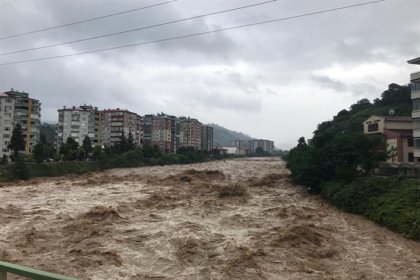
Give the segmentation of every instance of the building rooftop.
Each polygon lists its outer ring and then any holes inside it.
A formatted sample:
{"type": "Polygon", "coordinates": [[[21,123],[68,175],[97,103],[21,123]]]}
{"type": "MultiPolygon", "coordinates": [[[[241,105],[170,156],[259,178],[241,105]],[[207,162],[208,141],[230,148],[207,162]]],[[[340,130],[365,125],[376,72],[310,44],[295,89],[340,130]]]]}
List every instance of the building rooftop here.
{"type": "Polygon", "coordinates": [[[384,116],[385,120],[392,121],[402,121],[406,122],[404,121],[410,122],[412,121],[412,117],[410,116],[384,116]]]}
{"type": "Polygon", "coordinates": [[[416,64],[420,65],[420,57],[414,59],[412,59],[408,61],[406,61],[410,64],[416,64]]]}
{"type": "Polygon", "coordinates": [[[130,111],[126,109],[115,108],[117,109],[105,109],[98,111],[101,113],[108,113],[119,112],[123,112],[125,113],[138,115],[137,113],[130,111]]]}

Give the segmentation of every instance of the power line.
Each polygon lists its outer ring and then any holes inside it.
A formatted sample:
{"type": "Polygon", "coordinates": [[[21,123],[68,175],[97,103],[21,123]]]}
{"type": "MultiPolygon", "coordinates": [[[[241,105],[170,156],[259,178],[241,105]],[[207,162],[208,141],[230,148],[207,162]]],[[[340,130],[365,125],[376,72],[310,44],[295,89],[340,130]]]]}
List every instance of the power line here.
{"type": "Polygon", "coordinates": [[[125,48],[137,46],[147,45],[170,41],[194,37],[225,31],[233,30],[241,28],[266,24],[283,21],[304,17],[320,14],[341,10],[362,6],[363,6],[386,1],[384,0],[376,0],[378,1],[373,1],[335,8],[313,12],[298,15],[287,17],[270,20],[247,24],[224,28],[217,29],[191,34],[172,37],[151,41],[125,45],[83,52],[41,58],[8,62],[4,63],[0,63],[0,66],[16,64],[38,61],[55,59],[74,56],[106,51],[125,48]]]}
{"type": "Polygon", "coordinates": [[[154,28],[172,24],[190,20],[196,19],[218,14],[226,13],[243,9],[259,6],[278,1],[276,0],[271,0],[263,2],[244,6],[205,14],[176,20],[166,22],[138,28],[112,33],[81,39],[43,46],[25,49],[4,53],[0,53],[0,56],[31,51],[35,50],[48,48],[80,42],[92,40],[101,38],[114,36],[132,32],[154,28]]]}
{"type": "Polygon", "coordinates": [[[15,37],[36,33],[65,27],[79,24],[97,20],[106,18],[120,15],[137,11],[147,9],[154,7],[163,5],[178,1],[179,0],[173,0],[165,2],[137,8],[120,12],[115,13],[97,17],[78,21],[60,25],[56,26],[48,27],[36,30],[26,32],[17,34],[0,37],[0,40],[3,40],[15,37]]]}

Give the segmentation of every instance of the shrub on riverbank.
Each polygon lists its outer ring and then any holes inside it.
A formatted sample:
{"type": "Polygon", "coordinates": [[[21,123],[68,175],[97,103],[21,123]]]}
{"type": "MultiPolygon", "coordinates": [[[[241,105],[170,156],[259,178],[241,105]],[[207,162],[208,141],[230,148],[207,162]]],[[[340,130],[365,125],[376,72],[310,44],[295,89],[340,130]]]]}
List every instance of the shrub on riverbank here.
{"type": "Polygon", "coordinates": [[[362,215],[396,232],[400,233],[409,238],[420,240],[420,184],[419,180],[410,179],[400,180],[393,178],[369,177],[365,177],[357,179],[350,183],[331,181],[321,185],[321,196],[339,208],[349,212],[362,215]]]}
{"type": "Polygon", "coordinates": [[[21,166],[17,166],[17,163],[13,164],[5,165],[0,166],[0,181],[12,181],[18,179],[24,179],[38,177],[48,177],[61,176],[71,174],[80,174],[114,168],[123,168],[147,166],[158,165],[185,164],[225,158],[232,156],[220,155],[215,155],[190,148],[181,149],[177,154],[169,154],[153,153],[147,148],[135,149],[122,153],[118,153],[107,150],[100,151],[95,154],[94,160],[86,161],[46,162],[42,163],[24,162],[27,173],[22,177],[22,172],[15,172],[22,170],[21,166]]]}

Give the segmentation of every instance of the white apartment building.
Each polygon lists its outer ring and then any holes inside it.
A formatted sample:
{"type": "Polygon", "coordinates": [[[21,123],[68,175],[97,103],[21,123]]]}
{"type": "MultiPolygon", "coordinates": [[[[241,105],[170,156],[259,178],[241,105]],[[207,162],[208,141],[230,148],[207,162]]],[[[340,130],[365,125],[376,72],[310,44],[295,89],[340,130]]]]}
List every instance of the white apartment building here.
{"type": "Polygon", "coordinates": [[[202,127],[202,125],[197,119],[181,117],[180,119],[179,117],[180,123],[180,133],[179,131],[180,139],[180,146],[183,147],[192,147],[197,151],[202,149],[201,139],[202,137],[201,131],[202,127]]]}
{"type": "Polygon", "coordinates": [[[97,143],[98,117],[98,109],[95,107],[84,105],[76,108],[75,106],[68,108],[64,107],[58,110],[59,120],[58,118],[57,137],[57,148],[59,148],[62,144],[66,142],[69,137],[73,138],[81,146],[85,137],[88,136],[90,139],[93,146],[97,143]]]}
{"type": "Polygon", "coordinates": [[[10,91],[0,94],[0,156],[6,155],[9,156],[11,152],[7,147],[9,145],[14,126],[19,123],[21,125],[22,131],[25,141],[25,154],[29,154],[32,150],[32,148],[39,141],[40,131],[41,103],[37,100],[29,98],[29,94],[24,92],[19,92],[12,89],[10,91]]]}

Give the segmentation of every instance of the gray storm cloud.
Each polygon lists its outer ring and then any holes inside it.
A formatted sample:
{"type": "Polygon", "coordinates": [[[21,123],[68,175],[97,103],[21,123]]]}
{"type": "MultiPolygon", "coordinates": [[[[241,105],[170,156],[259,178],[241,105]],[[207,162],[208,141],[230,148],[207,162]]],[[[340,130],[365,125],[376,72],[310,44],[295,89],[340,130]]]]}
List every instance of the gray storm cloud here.
{"type": "MultiPolygon", "coordinates": [[[[179,115],[190,115],[208,123],[216,123],[258,137],[273,139],[280,148],[290,148],[301,135],[309,138],[318,123],[330,118],[337,112],[364,97],[373,98],[379,96],[389,83],[407,83],[412,68],[406,64],[406,60],[420,55],[420,19],[418,15],[419,2],[415,0],[394,1],[390,0],[376,4],[320,15],[157,44],[53,60],[5,66],[0,66],[0,91],[12,88],[26,91],[43,103],[42,121],[57,121],[57,109],[65,105],[93,104],[102,108],[123,107],[143,114],[161,111],[179,115]],[[367,75],[356,71],[363,64],[367,75]],[[325,109],[324,100],[333,100],[325,109]],[[302,117],[290,117],[299,111],[302,117]],[[337,68],[344,69],[339,73],[332,70],[337,68]]],[[[283,0],[258,7],[147,30],[86,42],[7,56],[0,56],[0,63],[4,62],[59,55],[158,39],[283,17],[353,4],[350,0],[283,0]]],[[[0,41],[0,51],[5,52],[104,34],[255,3],[259,1],[191,0],[180,0],[171,4],[80,25],[0,41]]],[[[0,35],[7,35],[158,3],[163,1],[60,0],[3,0],[0,12],[0,35]]]]}

